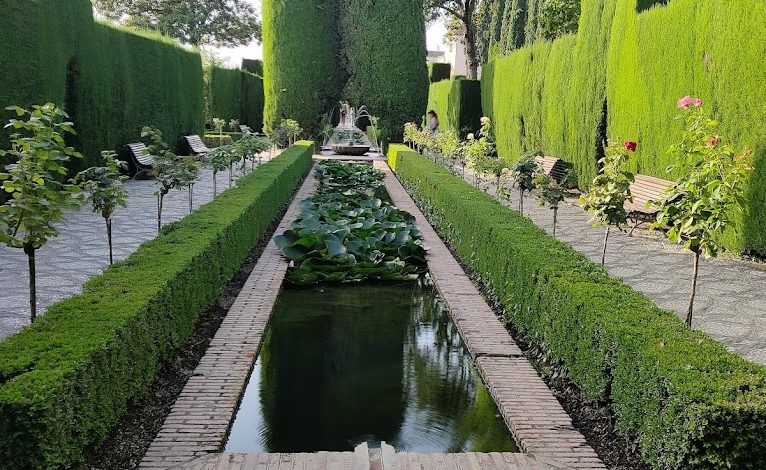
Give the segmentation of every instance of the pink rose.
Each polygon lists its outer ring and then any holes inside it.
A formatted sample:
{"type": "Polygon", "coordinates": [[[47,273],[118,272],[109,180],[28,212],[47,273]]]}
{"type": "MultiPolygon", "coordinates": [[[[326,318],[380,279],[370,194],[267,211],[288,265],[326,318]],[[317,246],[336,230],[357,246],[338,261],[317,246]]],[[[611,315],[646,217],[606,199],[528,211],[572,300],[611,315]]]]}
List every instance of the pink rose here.
{"type": "Polygon", "coordinates": [[[700,107],[703,105],[703,100],[698,98],[694,98],[688,95],[679,100],[677,103],[677,108],[687,110],[689,106],[700,107]]]}
{"type": "Polygon", "coordinates": [[[630,152],[636,152],[637,148],[637,143],[633,141],[626,141],[624,144],[626,150],[627,150],[630,152]]]}

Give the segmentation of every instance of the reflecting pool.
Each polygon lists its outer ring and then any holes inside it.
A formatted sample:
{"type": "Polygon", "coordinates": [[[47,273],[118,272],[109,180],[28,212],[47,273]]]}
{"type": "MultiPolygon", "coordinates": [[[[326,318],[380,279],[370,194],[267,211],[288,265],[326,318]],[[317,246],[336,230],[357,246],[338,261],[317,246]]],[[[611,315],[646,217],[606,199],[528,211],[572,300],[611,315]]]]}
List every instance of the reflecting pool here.
{"type": "Polygon", "coordinates": [[[440,299],[432,287],[415,282],[398,284],[324,286],[312,288],[286,288],[280,294],[267,335],[232,428],[226,448],[227,452],[302,452],[351,450],[364,441],[374,448],[384,440],[400,451],[421,452],[518,451],[517,447],[476,371],[458,333],[440,299]]]}

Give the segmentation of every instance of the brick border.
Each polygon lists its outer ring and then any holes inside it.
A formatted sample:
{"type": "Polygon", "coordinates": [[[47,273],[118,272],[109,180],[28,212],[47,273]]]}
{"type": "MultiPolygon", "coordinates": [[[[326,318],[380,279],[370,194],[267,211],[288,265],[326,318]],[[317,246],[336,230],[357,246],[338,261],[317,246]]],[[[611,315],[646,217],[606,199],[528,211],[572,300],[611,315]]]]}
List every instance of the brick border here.
{"type": "MultiPolygon", "coordinates": [[[[141,469],[162,469],[191,461],[200,456],[219,451],[227,435],[259,350],[288,265],[271,239],[268,243],[249,277],[230,309],[200,362],[180,394],[140,464],[141,469]]],[[[295,196],[274,235],[283,233],[298,215],[300,202],[314,192],[317,186],[312,169],[295,196]]]]}
{"type": "Polygon", "coordinates": [[[436,286],[449,308],[450,313],[485,383],[519,446],[525,453],[539,458],[552,459],[570,468],[587,469],[607,469],[596,453],[574,427],[570,418],[556,398],[528,361],[472,282],[386,163],[375,162],[375,166],[386,173],[385,186],[393,203],[414,216],[429,249],[428,265],[436,286]]]}

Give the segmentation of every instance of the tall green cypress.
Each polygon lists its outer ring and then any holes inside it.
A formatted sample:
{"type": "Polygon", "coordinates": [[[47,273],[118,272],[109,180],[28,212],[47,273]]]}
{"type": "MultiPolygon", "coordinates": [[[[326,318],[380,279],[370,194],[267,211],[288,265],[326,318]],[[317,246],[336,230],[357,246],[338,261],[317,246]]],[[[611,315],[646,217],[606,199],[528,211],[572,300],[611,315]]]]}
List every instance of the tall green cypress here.
{"type": "Polygon", "coordinates": [[[262,6],[263,26],[264,82],[265,105],[264,120],[266,125],[276,126],[283,117],[297,120],[304,129],[315,130],[323,113],[329,113],[340,97],[343,86],[339,65],[339,50],[337,24],[339,5],[339,0],[264,0],[262,6]]]}
{"type": "Polygon", "coordinates": [[[342,39],[343,53],[348,79],[344,95],[355,106],[365,105],[370,113],[381,117],[381,126],[385,140],[398,142],[401,138],[403,124],[408,121],[420,121],[427,103],[429,82],[426,60],[426,42],[422,0],[344,0],[342,27],[343,34],[342,39]]]}

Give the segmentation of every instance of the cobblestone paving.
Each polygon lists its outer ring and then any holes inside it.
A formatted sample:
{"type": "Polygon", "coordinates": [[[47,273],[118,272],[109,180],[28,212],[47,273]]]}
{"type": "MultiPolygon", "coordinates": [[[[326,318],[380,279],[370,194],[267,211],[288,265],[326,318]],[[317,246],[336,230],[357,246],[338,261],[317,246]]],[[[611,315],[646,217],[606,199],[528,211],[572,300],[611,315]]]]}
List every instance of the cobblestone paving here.
{"type": "MultiPolygon", "coordinates": [[[[80,292],[83,284],[92,276],[100,274],[108,265],[108,249],[105,226],[102,216],[93,213],[87,205],[80,210],[67,213],[65,222],[59,227],[60,235],[52,239],[37,252],[37,267],[38,313],[57,301],[80,292]]],[[[157,236],[155,180],[131,180],[126,182],[126,188],[129,194],[128,207],[116,209],[113,218],[113,240],[115,261],[126,258],[143,242],[157,236]]],[[[23,251],[0,245],[0,339],[9,336],[29,324],[28,273],[27,259],[23,251]]],[[[172,190],[165,198],[163,210],[163,224],[178,220],[189,214],[188,190],[172,190]]],[[[204,169],[193,189],[194,209],[212,200],[213,194],[212,172],[204,169]]],[[[228,188],[228,170],[217,175],[219,193],[228,188]]],[[[235,176],[240,174],[235,168],[235,176]]]]}
{"type": "MultiPolygon", "coordinates": [[[[701,262],[693,325],[695,329],[704,331],[727,346],[732,351],[760,364],[766,363],[766,265],[724,257],[716,259],[706,259],[701,262]]],[[[637,229],[632,236],[614,231],[610,234],[605,265],[610,274],[623,279],[628,285],[651,298],[661,308],[676,312],[681,318],[685,318],[691,286],[692,259],[690,254],[677,245],[668,243],[661,233],[637,229]]],[[[559,209],[556,236],[595,262],[600,263],[604,231],[591,225],[589,215],[578,206],[575,199],[571,199],[559,209]]],[[[534,197],[526,196],[524,203],[525,215],[550,234],[552,233],[552,211],[539,205],[534,197]]],[[[512,188],[510,207],[516,209],[519,201],[518,192],[512,188]]],[[[473,177],[467,169],[466,180],[473,182],[473,177]]]]}

